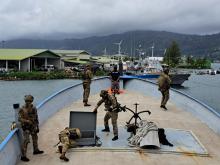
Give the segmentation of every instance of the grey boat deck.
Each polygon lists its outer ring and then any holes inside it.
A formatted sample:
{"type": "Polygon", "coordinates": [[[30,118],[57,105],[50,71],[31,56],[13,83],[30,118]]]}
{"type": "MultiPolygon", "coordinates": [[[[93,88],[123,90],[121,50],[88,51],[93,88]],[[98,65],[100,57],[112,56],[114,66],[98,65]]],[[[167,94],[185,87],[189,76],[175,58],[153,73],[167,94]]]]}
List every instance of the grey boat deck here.
{"type": "MultiPolygon", "coordinates": [[[[192,164],[198,165],[199,164],[213,164],[220,165],[220,136],[213,131],[205,124],[188,112],[178,107],[172,103],[172,97],[168,104],[168,111],[164,111],[159,107],[160,103],[160,100],[133,92],[126,91],[117,97],[118,101],[122,104],[134,110],[134,103],[139,103],[138,110],[149,110],[153,113],[147,116],[147,120],[155,122],[158,127],[179,129],[192,130],[195,135],[204,146],[209,154],[209,156],[204,157],[196,155],[187,154],[161,153],[157,153],[143,152],[143,150],[134,151],[118,150],[82,150],[72,149],[67,153],[67,157],[71,160],[68,163],[64,162],[59,159],[60,154],[57,153],[56,147],[52,147],[58,142],[58,133],[67,126],[69,125],[69,111],[87,111],[91,112],[100,98],[98,94],[90,96],[89,100],[92,105],[91,107],[84,107],[81,99],[75,102],[71,105],[63,109],[62,109],[49,119],[41,126],[39,136],[39,148],[45,151],[45,153],[41,155],[32,155],[32,144],[29,144],[28,154],[26,155],[30,158],[30,162],[27,163],[19,161],[17,165],[28,164],[37,165],[41,164],[54,165],[63,163],[68,164],[93,165],[104,165],[126,164],[126,165],[133,164],[137,165],[156,164],[160,165],[192,164]]],[[[131,113],[127,112],[119,113],[118,125],[122,128],[127,120],[131,117],[131,113]]],[[[102,127],[103,123],[103,118],[105,113],[103,104],[98,110],[97,123],[98,127],[102,127]]],[[[113,137],[111,133],[109,137],[113,137]]],[[[119,138],[121,138],[119,131],[119,138]]]]}

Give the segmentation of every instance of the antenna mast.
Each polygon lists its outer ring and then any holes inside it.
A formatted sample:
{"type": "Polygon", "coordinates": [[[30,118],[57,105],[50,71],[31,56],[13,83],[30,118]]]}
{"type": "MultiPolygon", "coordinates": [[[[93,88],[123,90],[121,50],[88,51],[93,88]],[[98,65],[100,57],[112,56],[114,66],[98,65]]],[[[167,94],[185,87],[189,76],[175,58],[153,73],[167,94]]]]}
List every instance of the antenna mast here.
{"type": "MultiPolygon", "coordinates": [[[[113,43],[117,45],[118,45],[118,55],[120,55],[121,57],[121,45],[123,40],[122,40],[118,43],[113,43]]],[[[122,56],[121,58],[122,61],[122,56]]]]}
{"type": "Polygon", "coordinates": [[[103,52],[104,52],[104,55],[107,55],[107,49],[105,48],[103,52]]]}
{"type": "Polygon", "coordinates": [[[154,42],[151,48],[152,50],[152,57],[154,57],[154,42]]]}

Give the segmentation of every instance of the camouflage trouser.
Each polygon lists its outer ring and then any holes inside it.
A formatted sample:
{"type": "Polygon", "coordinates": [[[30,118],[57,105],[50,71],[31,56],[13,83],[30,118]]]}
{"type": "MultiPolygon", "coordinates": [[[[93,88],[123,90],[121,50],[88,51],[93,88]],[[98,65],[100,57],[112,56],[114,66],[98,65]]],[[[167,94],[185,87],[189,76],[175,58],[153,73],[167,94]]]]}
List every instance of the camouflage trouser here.
{"type": "Polygon", "coordinates": [[[38,137],[36,132],[34,131],[26,130],[24,131],[23,129],[23,137],[22,152],[22,156],[25,156],[26,157],[28,143],[30,143],[30,135],[32,136],[33,148],[34,151],[40,150],[38,148],[38,137]]]}
{"type": "Polygon", "coordinates": [[[111,84],[111,88],[114,90],[119,90],[119,82],[117,81],[112,81],[111,84]]]}
{"type": "Polygon", "coordinates": [[[62,149],[62,153],[66,153],[69,148],[71,147],[75,147],[76,146],[76,142],[73,140],[71,140],[67,137],[69,136],[63,136],[65,137],[61,137],[61,143],[63,147],[62,149]]]}
{"type": "Polygon", "coordinates": [[[88,100],[90,92],[90,82],[83,82],[83,90],[84,88],[83,97],[83,102],[86,103],[88,102],[88,100]]]}
{"type": "Polygon", "coordinates": [[[169,99],[169,90],[164,90],[166,91],[161,91],[162,95],[161,105],[164,106],[165,106],[167,102],[169,99]]]}
{"type": "Polygon", "coordinates": [[[111,118],[113,129],[114,136],[118,136],[118,128],[117,124],[118,114],[117,112],[109,112],[109,111],[105,114],[104,121],[104,125],[105,127],[109,127],[108,120],[111,118]]]}

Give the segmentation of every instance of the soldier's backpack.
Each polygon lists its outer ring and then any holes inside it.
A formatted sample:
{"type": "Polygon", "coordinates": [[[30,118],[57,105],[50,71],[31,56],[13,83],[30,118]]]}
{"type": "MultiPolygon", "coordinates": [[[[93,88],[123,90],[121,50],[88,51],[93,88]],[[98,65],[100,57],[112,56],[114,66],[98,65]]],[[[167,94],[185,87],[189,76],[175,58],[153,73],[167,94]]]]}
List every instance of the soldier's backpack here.
{"type": "Polygon", "coordinates": [[[170,86],[166,79],[162,74],[158,79],[157,83],[158,81],[158,90],[163,91],[167,90],[167,88],[168,90],[170,86]]]}

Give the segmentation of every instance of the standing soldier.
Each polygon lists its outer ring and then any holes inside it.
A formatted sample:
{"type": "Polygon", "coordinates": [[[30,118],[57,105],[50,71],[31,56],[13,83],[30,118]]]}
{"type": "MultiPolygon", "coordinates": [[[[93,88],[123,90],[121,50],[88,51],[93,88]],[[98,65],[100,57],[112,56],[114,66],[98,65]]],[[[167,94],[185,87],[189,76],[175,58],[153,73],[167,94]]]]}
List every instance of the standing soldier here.
{"type": "Polygon", "coordinates": [[[32,103],[34,99],[35,98],[31,95],[26,95],[24,98],[25,103],[19,111],[18,121],[22,124],[21,125],[23,132],[23,141],[22,148],[21,152],[22,152],[21,160],[24,161],[29,161],[29,160],[26,156],[28,143],[30,143],[30,135],[32,136],[33,148],[33,154],[42,154],[43,152],[44,151],[40,151],[38,147],[38,138],[37,133],[39,133],[39,124],[38,119],[37,110],[35,106],[34,107],[32,103]]]}
{"type": "Polygon", "coordinates": [[[167,110],[166,106],[165,106],[167,102],[169,99],[169,92],[171,81],[170,77],[169,76],[169,69],[167,68],[166,67],[163,71],[163,72],[160,76],[158,80],[158,86],[159,86],[158,90],[161,91],[162,95],[162,98],[160,107],[164,109],[165,110],[167,110]]]}
{"type": "Polygon", "coordinates": [[[118,117],[117,104],[118,104],[115,96],[111,95],[109,95],[107,91],[103,90],[100,93],[100,97],[102,97],[102,99],[98,102],[96,107],[95,108],[93,112],[95,112],[96,113],[99,106],[104,102],[105,104],[105,111],[107,111],[104,118],[104,123],[105,129],[101,130],[104,132],[110,132],[108,121],[111,117],[113,128],[114,137],[113,137],[112,141],[114,141],[118,139],[118,130],[117,121],[118,117]]]}
{"type": "Polygon", "coordinates": [[[63,131],[61,131],[59,135],[59,139],[62,145],[58,146],[59,151],[61,154],[60,159],[66,161],[66,162],[70,160],[65,156],[65,155],[67,151],[70,147],[75,147],[76,145],[75,139],[77,139],[81,137],[81,134],[79,129],[77,128],[70,128],[66,127],[63,131]]]}
{"type": "Polygon", "coordinates": [[[117,65],[114,65],[113,71],[110,73],[111,85],[111,89],[114,94],[120,94],[119,91],[119,86],[120,74],[117,70],[117,65]]]}
{"type": "Polygon", "coordinates": [[[83,90],[84,88],[83,96],[83,100],[84,106],[90,106],[92,105],[88,104],[88,100],[90,92],[90,88],[91,80],[93,76],[91,70],[90,65],[87,65],[82,76],[83,82],[83,90]]]}

